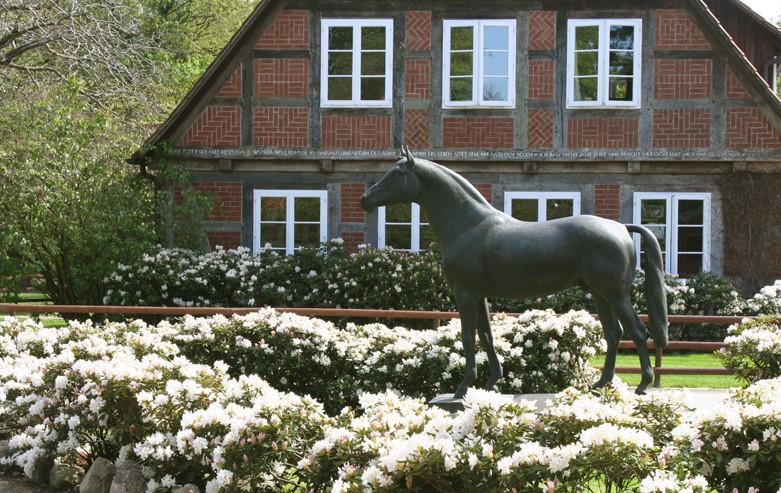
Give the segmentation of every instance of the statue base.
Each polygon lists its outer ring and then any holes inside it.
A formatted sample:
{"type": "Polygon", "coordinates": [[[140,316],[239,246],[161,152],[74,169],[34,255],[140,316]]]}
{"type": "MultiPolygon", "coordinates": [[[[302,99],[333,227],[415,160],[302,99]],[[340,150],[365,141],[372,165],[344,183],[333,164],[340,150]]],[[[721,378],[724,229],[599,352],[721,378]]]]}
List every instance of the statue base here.
{"type": "MultiPolygon", "coordinates": [[[[464,399],[454,399],[452,394],[441,394],[427,402],[431,406],[435,406],[452,413],[459,412],[464,410],[464,399]]],[[[548,394],[502,394],[506,397],[512,398],[515,402],[529,401],[533,403],[537,411],[543,410],[546,406],[546,402],[552,400],[556,394],[550,393],[548,394]]]]}

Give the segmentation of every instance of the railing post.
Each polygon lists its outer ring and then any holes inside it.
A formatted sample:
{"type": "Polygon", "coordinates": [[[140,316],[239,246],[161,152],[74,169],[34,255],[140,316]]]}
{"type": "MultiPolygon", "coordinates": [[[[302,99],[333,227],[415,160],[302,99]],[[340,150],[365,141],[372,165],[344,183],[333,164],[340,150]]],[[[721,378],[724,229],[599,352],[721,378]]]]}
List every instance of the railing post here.
{"type": "MultiPolygon", "coordinates": [[[[655,348],[655,355],[654,368],[662,368],[662,362],[663,348],[655,348]]],[[[654,388],[661,388],[661,374],[654,371],[654,388]]]]}
{"type": "Polygon", "coordinates": [[[438,318],[434,318],[433,321],[433,329],[436,330],[440,327],[441,320],[438,318]]]}

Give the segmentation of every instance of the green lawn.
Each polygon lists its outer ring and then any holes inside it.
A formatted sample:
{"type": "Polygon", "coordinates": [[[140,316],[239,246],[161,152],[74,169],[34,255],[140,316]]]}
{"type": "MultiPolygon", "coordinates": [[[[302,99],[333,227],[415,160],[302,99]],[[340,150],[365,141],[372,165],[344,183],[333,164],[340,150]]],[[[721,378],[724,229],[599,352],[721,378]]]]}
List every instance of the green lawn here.
{"type": "MultiPolygon", "coordinates": [[[[729,388],[742,386],[740,380],[733,376],[703,375],[662,375],[661,380],[661,386],[675,388],[687,387],[692,388],[729,388]]],[[[664,352],[661,366],[671,368],[723,368],[721,362],[715,354],[708,352],[664,352]]],[[[616,366],[639,367],[639,361],[636,353],[618,354],[616,366]]],[[[640,380],[640,374],[620,374],[619,377],[630,385],[637,385],[640,380]]],[[[604,362],[604,355],[591,358],[591,365],[602,366],[604,362]]]]}

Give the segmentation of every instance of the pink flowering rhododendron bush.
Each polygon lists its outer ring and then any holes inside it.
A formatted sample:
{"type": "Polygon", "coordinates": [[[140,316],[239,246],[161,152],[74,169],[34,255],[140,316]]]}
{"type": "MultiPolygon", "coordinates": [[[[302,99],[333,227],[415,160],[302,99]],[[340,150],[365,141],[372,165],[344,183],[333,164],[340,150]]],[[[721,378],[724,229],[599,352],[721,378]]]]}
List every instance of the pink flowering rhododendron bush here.
{"type": "Polygon", "coordinates": [[[36,322],[8,317],[0,322],[0,440],[8,443],[0,464],[32,475],[53,461],[88,466],[99,456],[117,462],[133,460],[142,464],[149,492],[167,492],[189,482],[210,493],[238,491],[303,492],[623,491],[642,492],[778,491],[781,456],[781,379],[760,381],[738,393],[721,408],[692,413],[684,397],[637,396],[618,381],[596,396],[585,390],[590,376],[581,363],[582,356],[600,350],[599,327],[587,314],[574,312],[558,318],[550,312],[528,312],[519,318],[499,317],[493,322],[496,341],[507,370],[506,393],[517,393],[526,387],[543,390],[545,381],[554,382],[560,392],[543,412],[503,395],[474,389],[467,395],[465,412],[451,414],[423,403],[429,392],[452,391],[453,375],[461,375],[457,322],[432,332],[369,325],[340,330],[323,321],[265,310],[247,316],[186,319],[178,323],[75,323],[63,328],[45,328],[36,322]],[[308,396],[322,387],[335,395],[308,396]],[[570,376],[557,382],[555,372],[570,376]]]}

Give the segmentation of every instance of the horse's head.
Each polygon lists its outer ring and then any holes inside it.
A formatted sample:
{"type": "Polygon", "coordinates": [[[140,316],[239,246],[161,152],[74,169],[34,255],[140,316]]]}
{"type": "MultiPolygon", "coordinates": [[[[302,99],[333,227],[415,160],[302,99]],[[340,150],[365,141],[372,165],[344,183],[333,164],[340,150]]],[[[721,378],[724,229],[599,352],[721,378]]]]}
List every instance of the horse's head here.
{"type": "Polygon", "coordinates": [[[405,145],[402,149],[402,156],[394,164],[382,179],[366,191],[361,198],[360,202],[363,209],[370,212],[377,207],[400,203],[408,203],[413,201],[418,197],[421,185],[415,173],[416,159],[405,145]]]}

